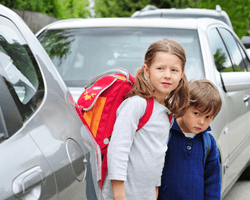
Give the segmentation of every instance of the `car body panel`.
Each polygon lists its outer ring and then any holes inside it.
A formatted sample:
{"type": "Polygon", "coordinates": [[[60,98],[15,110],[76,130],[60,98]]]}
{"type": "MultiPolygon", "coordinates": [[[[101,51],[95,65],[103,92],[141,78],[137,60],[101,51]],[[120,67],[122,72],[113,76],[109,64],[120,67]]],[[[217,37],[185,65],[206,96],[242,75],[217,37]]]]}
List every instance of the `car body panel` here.
{"type": "Polygon", "coordinates": [[[86,28],[91,27],[89,28],[98,27],[148,27],[167,28],[165,27],[172,28],[181,28],[196,29],[196,24],[193,22],[197,20],[195,19],[183,19],[183,24],[175,23],[175,20],[170,20],[166,21],[166,19],[156,19],[152,18],[146,19],[141,19],[121,18],[91,18],[87,19],[69,19],[57,21],[46,26],[36,33],[36,35],[40,35],[44,30],[54,30],[61,29],[82,28],[86,28]],[[133,21],[133,25],[131,25],[131,20],[133,21]]]}

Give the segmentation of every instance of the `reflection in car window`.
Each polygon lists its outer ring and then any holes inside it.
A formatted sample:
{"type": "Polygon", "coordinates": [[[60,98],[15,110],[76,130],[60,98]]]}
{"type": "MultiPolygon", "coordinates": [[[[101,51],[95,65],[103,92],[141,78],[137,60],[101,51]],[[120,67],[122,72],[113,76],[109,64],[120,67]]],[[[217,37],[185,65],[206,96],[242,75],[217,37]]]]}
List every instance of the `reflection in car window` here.
{"type": "Polygon", "coordinates": [[[234,70],[237,71],[246,71],[246,69],[244,61],[242,55],[234,38],[232,34],[227,30],[223,28],[219,28],[219,30],[221,34],[223,39],[226,43],[228,46],[230,53],[231,57],[232,55],[232,60],[234,64],[234,70]]]}
{"type": "Polygon", "coordinates": [[[225,46],[217,30],[218,29],[211,29],[209,33],[210,38],[210,42],[212,53],[214,57],[215,66],[219,72],[233,72],[233,69],[232,64],[225,46]]]}
{"type": "Polygon", "coordinates": [[[250,64],[249,60],[244,51],[240,44],[237,42],[238,48],[239,48],[244,61],[247,71],[249,71],[250,69],[250,64]]]}
{"type": "Polygon", "coordinates": [[[23,37],[13,23],[4,17],[0,17],[0,74],[4,79],[16,104],[24,120],[26,120],[33,112],[33,111],[37,106],[34,99],[38,96],[43,97],[44,92],[41,93],[44,89],[42,78],[38,67],[33,55],[30,50],[26,42],[23,37]],[[36,94],[40,93],[40,95],[36,94]]]}
{"type": "Polygon", "coordinates": [[[48,30],[41,34],[38,38],[52,60],[68,87],[69,86],[83,86],[93,77],[107,70],[118,67],[124,68],[128,70],[133,74],[137,68],[143,65],[144,55],[147,49],[152,42],[164,38],[169,38],[174,40],[181,44],[185,50],[187,56],[186,71],[188,79],[196,78],[197,79],[204,77],[203,63],[201,57],[200,45],[198,39],[199,38],[196,30],[180,29],[148,28],[131,28],[125,27],[123,28],[91,28],[56,30],[48,30]]]}

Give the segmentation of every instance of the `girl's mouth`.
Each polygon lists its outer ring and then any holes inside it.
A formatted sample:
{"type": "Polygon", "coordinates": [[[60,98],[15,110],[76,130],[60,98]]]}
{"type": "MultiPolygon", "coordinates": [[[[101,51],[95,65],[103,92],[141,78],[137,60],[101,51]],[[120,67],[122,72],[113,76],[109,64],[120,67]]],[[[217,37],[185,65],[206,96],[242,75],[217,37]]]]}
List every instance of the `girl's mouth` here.
{"type": "Polygon", "coordinates": [[[170,86],[172,84],[165,82],[161,83],[165,86],[170,86]]]}

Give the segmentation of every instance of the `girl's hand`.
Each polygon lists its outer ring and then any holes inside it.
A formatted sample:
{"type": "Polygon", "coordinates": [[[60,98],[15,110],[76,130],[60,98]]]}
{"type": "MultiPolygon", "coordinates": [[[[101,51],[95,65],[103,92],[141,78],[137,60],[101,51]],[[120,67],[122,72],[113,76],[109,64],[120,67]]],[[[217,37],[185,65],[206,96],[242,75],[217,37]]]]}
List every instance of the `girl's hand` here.
{"type": "Polygon", "coordinates": [[[159,189],[159,187],[156,187],[156,200],[158,199],[159,189]]]}
{"type": "Polygon", "coordinates": [[[113,191],[114,200],[126,200],[126,196],[125,192],[124,181],[115,180],[111,180],[112,187],[113,191]]]}

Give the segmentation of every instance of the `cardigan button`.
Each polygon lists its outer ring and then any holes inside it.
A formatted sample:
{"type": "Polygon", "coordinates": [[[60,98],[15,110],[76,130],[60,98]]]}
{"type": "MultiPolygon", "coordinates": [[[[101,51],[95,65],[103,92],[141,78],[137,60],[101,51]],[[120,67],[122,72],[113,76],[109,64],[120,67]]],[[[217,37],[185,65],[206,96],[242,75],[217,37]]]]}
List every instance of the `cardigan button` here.
{"type": "Polygon", "coordinates": [[[191,146],[187,146],[187,150],[191,151],[189,150],[191,150],[191,146]]]}

